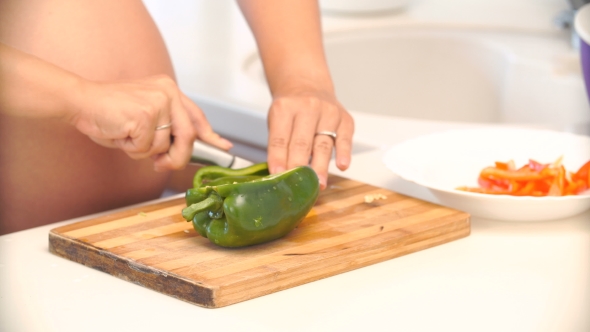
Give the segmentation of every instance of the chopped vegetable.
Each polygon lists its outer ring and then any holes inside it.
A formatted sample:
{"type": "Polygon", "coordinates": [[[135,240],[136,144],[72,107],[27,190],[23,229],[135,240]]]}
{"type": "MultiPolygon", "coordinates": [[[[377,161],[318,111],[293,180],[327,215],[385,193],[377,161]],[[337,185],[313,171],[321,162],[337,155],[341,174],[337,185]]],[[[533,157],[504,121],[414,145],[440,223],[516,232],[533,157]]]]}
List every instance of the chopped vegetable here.
{"type": "Polygon", "coordinates": [[[376,200],[382,199],[386,199],[388,197],[384,195],[379,193],[380,194],[366,195],[365,195],[364,199],[365,203],[371,203],[376,200]]]}
{"type": "Polygon", "coordinates": [[[558,196],[577,195],[586,192],[590,187],[590,161],[586,162],[577,172],[568,172],[561,163],[562,159],[560,156],[555,162],[547,164],[543,164],[531,159],[527,164],[517,169],[513,161],[503,162],[495,162],[495,166],[486,167],[480,173],[478,180],[479,187],[458,187],[457,190],[487,194],[522,196],[558,196]]]}

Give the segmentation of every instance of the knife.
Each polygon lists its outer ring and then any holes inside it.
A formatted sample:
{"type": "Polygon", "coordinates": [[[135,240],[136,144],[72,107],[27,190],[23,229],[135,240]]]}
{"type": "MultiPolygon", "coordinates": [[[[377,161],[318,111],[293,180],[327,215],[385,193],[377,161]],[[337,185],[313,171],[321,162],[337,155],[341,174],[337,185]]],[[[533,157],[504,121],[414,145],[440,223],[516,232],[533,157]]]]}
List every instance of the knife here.
{"type": "Polygon", "coordinates": [[[221,149],[198,140],[193,143],[193,147],[190,162],[191,164],[214,165],[235,169],[243,168],[252,165],[253,162],[239,157],[221,149]]]}

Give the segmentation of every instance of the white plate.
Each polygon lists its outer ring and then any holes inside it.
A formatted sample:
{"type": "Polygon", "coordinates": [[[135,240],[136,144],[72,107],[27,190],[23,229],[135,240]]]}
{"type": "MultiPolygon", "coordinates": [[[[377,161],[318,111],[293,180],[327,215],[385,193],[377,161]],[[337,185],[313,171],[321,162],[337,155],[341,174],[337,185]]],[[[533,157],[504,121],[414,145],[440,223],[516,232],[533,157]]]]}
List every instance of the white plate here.
{"type": "Polygon", "coordinates": [[[488,195],[455,190],[458,186],[476,186],[479,173],[485,166],[493,166],[495,161],[503,161],[514,160],[518,168],[528,162],[529,158],[542,163],[553,162],[562,155],[566,171],[576,171],[590,159],[590,137],[546,130],[505,127],[484,127],[482,128],[441,132],[408,140],[388,150],[384,157],[384,161],[387,167],[402,178],[428,188],[436,197],[440,204],[467,212],[474,216],[500,220],[523,221],[539,221],[566,218],[580,213],[590,208],[590,194],[559,197],[520,197],[505,195],[488,195]]]}

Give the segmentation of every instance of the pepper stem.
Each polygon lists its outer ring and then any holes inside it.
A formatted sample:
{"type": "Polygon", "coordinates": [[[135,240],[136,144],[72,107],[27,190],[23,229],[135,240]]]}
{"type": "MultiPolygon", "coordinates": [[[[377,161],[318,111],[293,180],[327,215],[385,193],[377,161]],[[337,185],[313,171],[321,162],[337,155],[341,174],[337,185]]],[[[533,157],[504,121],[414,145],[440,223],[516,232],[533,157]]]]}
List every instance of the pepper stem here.
{"type": "Polygon", "coordinates": [[[220,209],[223,203],[222,198],[217,195],[213,194],[201,201],[193,204],[187,207],[182,210],[182,215],[184,219],[188,221],[192,221],[195,215],[200,212],[207,210],[215,211],[220,209]]]}

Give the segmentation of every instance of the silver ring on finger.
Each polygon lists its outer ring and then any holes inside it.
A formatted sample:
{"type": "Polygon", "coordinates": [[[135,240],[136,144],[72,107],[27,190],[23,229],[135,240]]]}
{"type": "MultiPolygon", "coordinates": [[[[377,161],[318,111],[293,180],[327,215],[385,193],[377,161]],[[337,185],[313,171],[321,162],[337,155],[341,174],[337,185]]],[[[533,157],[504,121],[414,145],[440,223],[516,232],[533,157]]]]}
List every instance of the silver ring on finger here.
{"type": "Polygon", "coordinates": [[[161,130],[169,128],[172,126],[172,122],[159,126],[156,127],[155,130],[161,130]]]}
{"type": "Polygon", "coordinates": [[[317,132],[316,132],[315,136],[322,135],[328,136],[332,138],[335,143],[337,137],[337,133],[333,131],[319,131],[317,132]]]}

